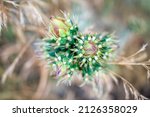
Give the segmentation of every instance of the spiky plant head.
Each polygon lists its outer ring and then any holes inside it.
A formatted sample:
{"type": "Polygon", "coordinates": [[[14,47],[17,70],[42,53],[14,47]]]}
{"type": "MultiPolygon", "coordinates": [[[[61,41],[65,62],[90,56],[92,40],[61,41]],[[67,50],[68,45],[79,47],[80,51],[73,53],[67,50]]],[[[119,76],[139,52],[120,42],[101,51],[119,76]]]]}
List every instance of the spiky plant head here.
{"type": "Polygon", "coordinates": [[[53,66],[56,71],[56,76],[61,78],[62,76],[71,79],[74,72],[79,71],[82,75],[84,80],[87,77],[92,80],[94,74],[99,71],[103,69],[106,65],[113,51],[113,46],[115,42],[112,36],[108,34],[97,33],[95,34],[82,34],[78,29],[80,28],[75,24],[74,24],[72,20],[68,17],[64,18],[58,17],[51,17],[50,20],[49,32],[51,36],[43,39],[44,43],[43,45],[42,43],[42,51],[44,54],[49,66],[53,66]]]}

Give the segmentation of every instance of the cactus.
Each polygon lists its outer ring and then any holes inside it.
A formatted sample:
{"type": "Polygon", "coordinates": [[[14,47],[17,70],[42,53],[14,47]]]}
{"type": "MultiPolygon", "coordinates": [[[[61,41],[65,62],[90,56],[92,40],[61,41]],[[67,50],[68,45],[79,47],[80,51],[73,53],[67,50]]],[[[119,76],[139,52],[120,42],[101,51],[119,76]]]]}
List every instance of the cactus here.
{"type": "Polygon", "coordinates": [[[44,58],[48,61],[48,65],[53,67],[56,71],[56,76],[59,77],[66,75],[68,79],[71,79],[74,72],[74,71],[78,71],[82,73],[83,79],[86,79],[88,76],[88,79],[92,79],[94,74],[100,70],[104,69],[106,66],[108,61],[114,50],[114,46],[116,43],[112,35],[108,34],[99,33],[91,34],[83,34],[79,31],[79,27],[72,21],[70,17],[63,18],[59,17],[51,17],[50,20],[49,30],[50,36],[43,39],[44,42],[41,49],[44,54],[44,58]]]}

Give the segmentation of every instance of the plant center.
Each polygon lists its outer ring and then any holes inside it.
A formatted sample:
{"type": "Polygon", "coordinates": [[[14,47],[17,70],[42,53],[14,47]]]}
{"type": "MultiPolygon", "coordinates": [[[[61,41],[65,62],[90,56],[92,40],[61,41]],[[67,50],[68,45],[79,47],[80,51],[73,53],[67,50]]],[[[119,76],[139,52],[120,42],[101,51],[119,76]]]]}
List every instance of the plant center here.
{"type": "Polygon", "coordinates": [[[96,54],[98,49],[97,48],[96,44],[92,41],[85,41],[83,47],[85,51],[85,56],[91,56],[96,54]]]}

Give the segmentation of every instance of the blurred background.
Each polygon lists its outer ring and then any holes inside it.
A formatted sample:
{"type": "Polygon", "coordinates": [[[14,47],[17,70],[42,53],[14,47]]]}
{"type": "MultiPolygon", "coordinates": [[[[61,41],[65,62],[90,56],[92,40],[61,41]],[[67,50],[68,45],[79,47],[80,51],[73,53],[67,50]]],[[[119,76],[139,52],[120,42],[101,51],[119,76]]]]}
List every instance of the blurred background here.
{"type": "MultiPolygon", "coordinates": [[[[35,40],[44,38],[47,28],[47,24],[50,16],[63,16],[61,11],[72,14],[71,15],[79,25],[81,31],[85,33],[90,32],[107,32],[111,33],[115,32],[116,37],[119,41],[119,47],[117,51],[117,56],[129,56],[137,51],[145,44],[150,42],[150,0],[4,0],[6,1],[0,0],[0,28],[1,32],[0,39],[0,79],[2,83],[0,85],[0,99],[125,99],[125,92],[121,83],[115,84],[112,80],[107,80],[107,82],[103,80],[99,87],[102,92],[94,89],[92,84],[87,84],[81,87],[79,86],[80,82],[76,81],[72,82],[72,86],[67,86],[62,84],[56,87],[57,81],[54,77],[50,76],[52,70],[47,70],[44,66],[44,61],[41,61],[36,57],[33,44],[35,40]],[[4,27],[1,31],[1,26],[4,27]]],[[[147,70],[140,66],[135,66],[131,68],[128,68],[124,66],[115,66],[114,70],[132,84],[140,93],[150,99],[150,83],[147,77],[147,70]]],[[[144,54],[139,57],[143,57],[146,61],[150,56],[150,45],[148,45],[146,49],[144,54]]],[[[132,95],[131,97],[127,99],[133,99],[132,95]]]]}

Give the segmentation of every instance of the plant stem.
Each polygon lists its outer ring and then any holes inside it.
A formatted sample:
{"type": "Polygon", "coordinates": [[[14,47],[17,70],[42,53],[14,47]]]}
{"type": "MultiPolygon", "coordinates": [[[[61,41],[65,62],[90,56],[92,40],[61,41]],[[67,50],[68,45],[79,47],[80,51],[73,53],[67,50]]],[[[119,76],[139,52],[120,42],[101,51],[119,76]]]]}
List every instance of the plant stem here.
{"type": "Polygon", "coordinates": [[[117,62],[119,63],[115,62],[111,62],[107,64],[120,65],[130,65],[137,66],[150,65],[148,62],[148,64],[144,63],[138,63],[126,62],[117,62]]]}

